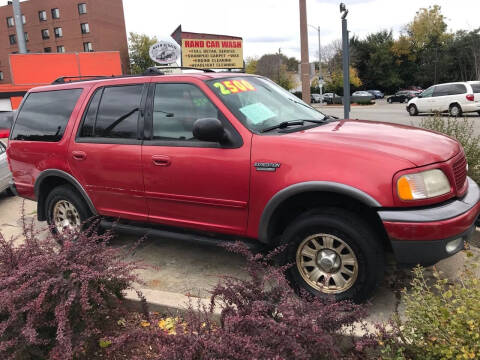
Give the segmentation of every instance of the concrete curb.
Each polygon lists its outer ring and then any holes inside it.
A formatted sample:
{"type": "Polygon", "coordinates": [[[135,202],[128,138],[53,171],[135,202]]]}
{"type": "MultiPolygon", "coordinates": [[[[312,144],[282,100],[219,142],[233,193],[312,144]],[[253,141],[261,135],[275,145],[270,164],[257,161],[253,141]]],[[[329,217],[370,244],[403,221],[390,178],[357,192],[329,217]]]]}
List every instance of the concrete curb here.
{"type": "MultiPolygon", "coordinates": [[[[149,311],[163,313],[168,313],[173,315],[186,313],[191,305],[195,310],[204,307],[209,309],[210,303],[209,299],[186,296],[182,294],[157,290],[147,289],[138,289],[146,299],[149,311]]],[[[142,311],[142,305],[140,300],[134,290],[128,290],[125,295],[125,298],[127,302],[127,306],[133,310],[138,311],[142,311]]],[[[220,310],[217,306],[212,314],[215,320],[220,320],[220,310]]]]}

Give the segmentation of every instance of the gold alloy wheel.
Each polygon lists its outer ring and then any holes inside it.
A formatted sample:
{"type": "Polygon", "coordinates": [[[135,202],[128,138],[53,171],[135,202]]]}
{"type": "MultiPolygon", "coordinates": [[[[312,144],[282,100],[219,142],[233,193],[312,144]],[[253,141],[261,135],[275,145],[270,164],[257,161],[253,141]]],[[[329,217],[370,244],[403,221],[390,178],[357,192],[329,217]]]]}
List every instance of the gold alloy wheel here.
{"type": "Polygon", "coordinates": [[[348,244],[336,236],[328,234],[314,234],[303,240],[297,249],[296,258],[297,267],[302,277],[309,286],[321,292],[329,294],[336,294],[341,293],[349,289],[356,281],[358,274],[358,261],[353,251],[348,244]]]}
{"type": "Polygon", "coordinates": [[[77,209],[73,204],[66,200],[59,200],[55,205],[53,211],[53,219],[55,227],[58,233],[62,234],[65,230],[74,231],[80,231],[81,221],[80,216],[77,209]]]}

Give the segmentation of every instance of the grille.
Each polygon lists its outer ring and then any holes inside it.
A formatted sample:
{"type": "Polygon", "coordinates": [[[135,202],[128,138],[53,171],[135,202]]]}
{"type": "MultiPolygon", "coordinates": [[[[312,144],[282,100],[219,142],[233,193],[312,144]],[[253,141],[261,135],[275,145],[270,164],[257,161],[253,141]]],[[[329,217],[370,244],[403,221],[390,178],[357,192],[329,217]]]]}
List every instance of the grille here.
{"type": "Polygon", "coordinates": [[[467,163],[466,160],[465,155],[462,155],[462,157],[456,161],[453,165],[453,170],[455,179],[456,187],[459,191],[463,186],[466,180],[467,175],[467,171],[466,167],[467,163]]]}

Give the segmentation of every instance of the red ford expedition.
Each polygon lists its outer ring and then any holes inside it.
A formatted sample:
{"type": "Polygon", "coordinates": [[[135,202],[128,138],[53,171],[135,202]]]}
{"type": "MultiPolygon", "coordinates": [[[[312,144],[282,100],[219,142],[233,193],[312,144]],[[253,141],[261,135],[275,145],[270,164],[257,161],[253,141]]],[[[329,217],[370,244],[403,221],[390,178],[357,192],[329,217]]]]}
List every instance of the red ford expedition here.
{"type": "Polygon", "coordinates": [[[284,260],[294,264],[287,273],[293,285],[316,295],[361,301],[368,297],[383,276],[384,253],[391,250],[399,263],[429,265],[460,251],[473,231],[480,207],[478,185],[468,177],[464,151],[457,141],[439,134],[410,127],[376,122],[333,119],[319,112],[265,78],[240,74],[205,73],[130,77],[74,82],[32,89],[25,98],[16,116],[9,140],[8,157],[19,196],[38,201],[38,219],[48,221],[59,234],[66,228],[79,229],[84,221],[95,215],[102,216],[104,226],[115,224],[120,229],[138,232],[147,230],[159,236],[200,241],[216,241],[238,239],[271,247],[288,243],[284,260]]]}

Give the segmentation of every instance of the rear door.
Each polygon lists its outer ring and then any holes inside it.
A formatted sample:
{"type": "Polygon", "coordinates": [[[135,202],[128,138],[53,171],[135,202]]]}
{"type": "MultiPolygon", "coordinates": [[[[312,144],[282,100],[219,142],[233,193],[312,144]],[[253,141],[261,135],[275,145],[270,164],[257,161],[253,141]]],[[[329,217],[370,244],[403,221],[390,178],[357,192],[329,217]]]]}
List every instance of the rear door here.
{"type": "Polygon", "coordinates": [[[141,162],[141,147],[143,128],[143,109],[146,95],[147,85],[136,81],[125,84],[112,86],[98,86],[92,90],[92,94],[77,131],[75,140],[71,142],[68,160],[74,175],[82,184],[87,192],[91,197],[98,213],[102,215],[142,221],[147,219],[147,208],[144,193],[143,178],[141,162]]]}
{"type": "Polygon", "coordinates": [[[142,154],[145,189],[149,211],[149,221],[157,223],[225,233],[241,233],[246,232],[248,209],[250,170],[250,154],[251,134],[242,138],[226,117],[198,85],[190,83],[158,82],[151,84],[149,108],[149,117],[142,154]],[[218,118],[235,141],[228,145],[196,140],[192,133],[194,121],[203,118],[218,118]]]}

